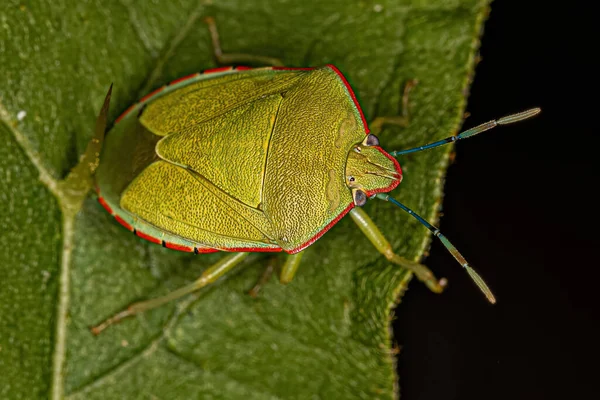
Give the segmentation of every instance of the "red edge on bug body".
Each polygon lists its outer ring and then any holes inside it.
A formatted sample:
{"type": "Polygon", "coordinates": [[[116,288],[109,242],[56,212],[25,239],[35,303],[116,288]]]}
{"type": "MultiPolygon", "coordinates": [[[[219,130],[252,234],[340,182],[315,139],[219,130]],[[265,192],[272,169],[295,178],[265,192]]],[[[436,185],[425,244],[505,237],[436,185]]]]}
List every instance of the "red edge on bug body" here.
{"type": "Polygon", "coordinates": [[[234,67],[230,66],[224,66],[226,67],[221,67],[209,69],[203,71],[203,74],[208,74],[222,72],[232,71],[234,67]]]}
{"type": "Polygon", "coordinates": [[[310,71],[316,69],[313,67],[287,67],[279,66],[270,67],[274,70],[294,71],[310,71]]]}
{"type": "Polygon", "coordinates": [[[114,214],[112,209],[104,199],[105,198],[99,197],[98,196],[98,201],[107,212],[112,215],[114,214]]]}
{"type": "Polygon", "coordinates": [[[218,252],[221,250],[210,248],[203,248],[195,247],[194,249],[194,253],[199,254],[206,254],[211,253],[218,252]]]}
{"type": "Polygon", "coordinates": [[[195,77],[200,75],[198,72],[191,74],[177,79],[170,82],[169,85],[173,85],[195,77]]]}
{"type": "Polygon", "coordinates": [[[231,252],[280,252],[283,250],[279,247],[275,248],[261,248],[259,247],[255,248],[249,247],[247,248],[241,247],[237,248],[225,248],[221,249],[222,251],[231,252]]]}
{"type": "Polygon", "coordinates": [[[150,242],[157,244],[162,244],[162,240],[158,239],[144,233],[137,230],[135,232],[136,236],[137,236],[150,242]]]}
{"type": "Polygon", "coordinates": [[[117,221],[118,222],[123,226],[130,231],[132,231],[134,230],[132,226],[124,220],[118,215],[116,215],[114,216],[117,221]]]}
{"type": "Polygon", "coordinates": [[[140,103],[148,100],[155,95],[162,91],[166,86],[163,86],[159,88],[148,94],[140,99],[140,103]]]}
{"type": "Polygon", "coordinates": [[[334,71],[339,77],[341,79],[354,102],[355,105],[358,110],[366,132],[368,134],[370,131],[367,124],[364,114],[356,96],[348,81],[338,68],[331,64],[327,64],[327,68],[328,67],[334,71]]]}
{"type": "Polygon", "coordinates": [[[192,247],[181,245],[175,243],[165,242],[164,246],[167,248],[174,250],[185,252],[194,252],[194,247],[192,247]]]}
{"type": "Polygon", "coordinates": [[[333,220],[328,224],[319,232],[308,241],[296,248],[291,250],[285,250],[289,254],[295,254],[303,250],[311,245],[324,235],[324,234],[338,222],[356,205],[352,202],[333,220]]]}
{"type": "Polygon", "coordinates": [[[138,104],[136,102],[129,107],[116,119],[115,123],[119,123],[133,108],[138,104]]]}

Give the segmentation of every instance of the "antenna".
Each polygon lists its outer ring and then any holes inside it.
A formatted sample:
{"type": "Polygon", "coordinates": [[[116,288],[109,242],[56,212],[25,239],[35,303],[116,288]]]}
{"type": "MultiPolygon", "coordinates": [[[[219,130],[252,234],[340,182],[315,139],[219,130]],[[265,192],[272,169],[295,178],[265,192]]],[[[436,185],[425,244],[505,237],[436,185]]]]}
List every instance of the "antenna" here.
{"type": "Polygon", "coordinates": [[[401,151],[392,151],[388,153],[395,157],[396,156],[417,152],[437,147],[442,145],[471,137],[500,125],[505,125],[524,120],[535,116],[541,112],[541,108],[535,108],[518,113],[503,117],[497,120],[493,120],[480,125],[453,136],[425,145],[401,151]]]}
{"type": "Polygon", "coordinates": [[[494,304],[496,300],[488,286],[478,273],[471,267],[463,256],[449,240],[442,234],[440,230],[432,225],[412,210],[387,194],[377,194],[376,197],[382,200],[390,202],[399,207],[415,218],[438,238],[450,253],[466,271],[474,282],[484,294],[490,303],[494,304]]]}

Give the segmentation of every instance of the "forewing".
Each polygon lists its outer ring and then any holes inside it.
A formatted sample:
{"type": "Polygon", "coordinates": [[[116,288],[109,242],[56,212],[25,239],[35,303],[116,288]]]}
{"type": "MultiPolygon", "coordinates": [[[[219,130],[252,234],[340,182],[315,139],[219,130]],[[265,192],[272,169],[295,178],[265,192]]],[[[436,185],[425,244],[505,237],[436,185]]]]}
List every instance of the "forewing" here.
{"type": "Polygon", "coordinates": [[[269,95],[285,92],[307,73],[303,71],[288,71],[274,70],[270,68],[263,68],[228,74],[218,77],[195,82],[159,97],[146,106],[140,118],[141,123],[154,133],[161,136],[184,131],[194,126],[224,114],[243,105],[257,100],[269,95]]]}
{"type": "Polygon", "coordinates": [[[208,180],[232,197],[254,208],[258,208],[262,198],[262,192],[268,146],[282,98],[281,94],[274,94],[263,98],[247,103],[206,122],[194,125],[183,131],[166,136],[157,143],[156,152],[163,160],[192,170],[208,180]]]}
{"type": "Polygon", "coordinates": [[[124,210],[141,218],[154,226],[173,234],[212,248],[223,249],[253,248],[274,249],[278,248],[264,232],[267,228],[261,225],[260,215],[245,214],[243,209],[239,209],[239,204],[231,205],[228,197],[221,196],[218,189],[200,177],[196,177],[193,172],[164,161],[158,161],[146,168],[127,188],[122,195],[120,205],[124,210]]]}

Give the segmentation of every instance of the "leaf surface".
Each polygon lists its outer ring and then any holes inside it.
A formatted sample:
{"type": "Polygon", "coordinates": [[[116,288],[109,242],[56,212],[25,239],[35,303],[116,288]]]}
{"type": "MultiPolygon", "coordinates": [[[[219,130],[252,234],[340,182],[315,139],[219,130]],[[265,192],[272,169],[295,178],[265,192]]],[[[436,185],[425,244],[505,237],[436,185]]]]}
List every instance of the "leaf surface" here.
{"type": "MultiPolygon", "coordinates": [[[[8,2],[0,16],[0,140],[0,235],[4,248],[0,255],[0,397],[11,399],[59,398],[80,399],[132,398],[159,399],[393,398],[398,395],[389,326],[390,313],[411,276],[407,272],[389,265],[347,217],[307,250],[295,280],[286,287],[272,279],[255,300],[246,294],[262,273],[269,257],[257,254],[232,275],[210,289],[129,320],[94,338],[87,328],[136,300],[162,295],[199,276],[220,254],[198,256],[174,252],[141,240],[122,228],[90,197],[74,219],[64,213],[63,200],[55,191],[56,182],[72,168],[92,135],[95,118],[109,84],[114,82],[111,121],[141,96],[171,80],[215,65],[204,16],[216,17],[224,51],[277,57],[290,66],[336,65],[350,80],[369,120],[381,115],[399,115],[402,85],[410,78],[420,80],[410,98],[412,120],[408,128],[387,128],[379,135],[383,147],[390,150],[420,145],[455,133],[460,125],[482,24],[487,12],[488,0],[352,1],[301,2],[297,1],[135,1],[82,2],[68,1],[8,2]]],[[[393,194],[427,218],[436,221],[449,147],[402,158],[405,180],[393,194]]],[[[418,260],[429,245],[426,229],[391,205],[372,201],[365,208],[401,255],[418,260]]]]}

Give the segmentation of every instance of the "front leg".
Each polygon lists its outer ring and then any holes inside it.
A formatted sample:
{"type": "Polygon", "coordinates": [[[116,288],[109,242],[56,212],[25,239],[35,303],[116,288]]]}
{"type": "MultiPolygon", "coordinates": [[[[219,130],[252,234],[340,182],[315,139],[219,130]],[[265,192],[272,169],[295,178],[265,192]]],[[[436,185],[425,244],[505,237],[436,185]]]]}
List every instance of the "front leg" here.
{"type": "Polygon", "coordinates": [[[350,216],[379,252],[385,256],[389,261],[411,271],[432,291],[436,293],[441,293],[447,285],[447,281],[444,277],[438,281],[432,272],[424,265],[409,260],[394,253],[392,247],[383,234],[365,211],[359,208],[353,208],[350,212],[350,216]]]}
{"type": "Polygon", "coordinates": [[[303,255],[303,251],[298,253],[287,256],[280,275],[280,282],[283,284],[287,284],[291,282],[296,273],[301,261],[303,255]]]}

